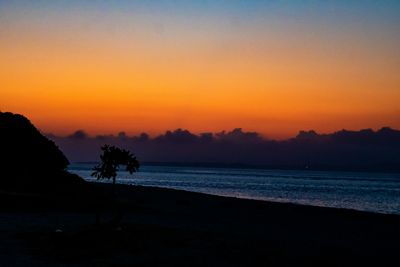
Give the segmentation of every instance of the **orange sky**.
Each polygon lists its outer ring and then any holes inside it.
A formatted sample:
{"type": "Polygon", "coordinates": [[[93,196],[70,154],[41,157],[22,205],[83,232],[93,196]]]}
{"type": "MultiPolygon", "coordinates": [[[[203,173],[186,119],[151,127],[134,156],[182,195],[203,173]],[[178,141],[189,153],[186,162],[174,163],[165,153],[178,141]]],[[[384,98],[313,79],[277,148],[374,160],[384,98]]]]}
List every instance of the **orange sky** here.
{"type": "Polygon", "coordinates": [[[124,131],[132,135],[143,131],[158,134],[168,129],[185,128],[193,132],[229,130],[237,127],[260,132],[268,137],[281,138],[292,136],[300,129],[314,129],[322,133],[342,129],[378,128],[384,126],[400,128],[400,76],[399,29],[388,23],[371,27],[361,24],[342,25],[334,20],[320,22],[321,18],[307,18],[299,23],[277,15],[250,20],[241,20],[232,15],[210,16],[157,16],[149,11],[146,15],[133,16],[128,12],[73,10],[69,12],[48,9],[28,10],[14,7],[0,17],[0,110],[25,114],[43,131],[63,135],[82,128],[91,134],[106,134],[124,131]]]}

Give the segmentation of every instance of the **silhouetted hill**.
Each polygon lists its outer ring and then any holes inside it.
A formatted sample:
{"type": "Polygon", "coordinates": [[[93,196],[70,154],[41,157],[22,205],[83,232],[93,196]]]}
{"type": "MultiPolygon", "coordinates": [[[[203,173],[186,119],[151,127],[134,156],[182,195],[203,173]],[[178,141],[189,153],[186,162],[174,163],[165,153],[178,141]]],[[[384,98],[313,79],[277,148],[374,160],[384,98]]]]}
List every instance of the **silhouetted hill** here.
{"type": "Polygon", "coordinates": [[[281,141],[266,139],[256,132],[246,132],[239,128],[226,132],[194,134],[187,130],[178,129],[174,131],[168,131],[164,134],[151,138],[146,133],[131,137],[122,132],[116,136],[106,135],[91,137],[81,130],[66,137],[48,136],[59,145],[72,161],[77,162],[98,160],[99,147],[105,143],[112,144],[131,150],[144,162],[178,163],[187,165],[200,163],[205,164],[228,166],[248,166],[269,168],[330,170],[394,171],[400,171],[400,131],[385,127],[379,130],[366,129],[358,131],[343,130],[329,134],[320,134],[315,131],[300,131],[296,137],[281,141]]]}
{"type": "Polygon", "coordinates": [[[65,170],[69,163],[67,159],[55,143],[44,136],[38,131],[28,119],[21,115],[5,112],[0,112],[0,178],[0,190],[7,190],[38,193],[49,192],[56,194],[70,190],[80,189],[85,182],[78,176],[70,174],[65,170]]]}

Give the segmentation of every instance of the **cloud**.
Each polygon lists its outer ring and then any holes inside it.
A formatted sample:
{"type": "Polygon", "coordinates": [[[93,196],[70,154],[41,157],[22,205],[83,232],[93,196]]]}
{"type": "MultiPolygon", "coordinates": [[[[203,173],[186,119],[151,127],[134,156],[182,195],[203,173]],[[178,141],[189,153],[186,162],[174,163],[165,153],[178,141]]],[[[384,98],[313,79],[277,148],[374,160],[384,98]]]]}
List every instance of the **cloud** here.
{"type": "Polygon", "coordinates": [[[257,132],[246,132],[240,128],[236,128],[230,131],[223,131],[216,133],[205,132],[207,133],[194,134],[184,129],[173,130],[152,138],[146,132],[136,136],[129,136],[122,132],[117,135],[103,135],[92,137],[87,135],[84,131],[80,130],[66,137],[48,135],[65,153],[71,162],[86,161],[97,161],[99,156],[99,148],[104,144],[113,144],[133,151],[141,161],[148,162],[210,163],[217,164],[240,164],[264,167],[283,168],[297,168],[351,170],[382,170],[387,171],[400,170],[400,131],[385,127],[377,131],[366,129],[358,131],[341,130],[330,134],[319,134],[313,130],[307,131],[300,131],[297,136],[283,141],[271,140],[264,138],[257,132]]]}
{"type": "Polygon", "coordinates": [[[177,129],[173,131],[168,131],[164,134],[159,136],[154,139],[156,142],[167,143],[173,143],[178,145],[183,144],[194,143],[198,141],[199,137],[189,132],[188,130],[177,129]]]}
{"type": "Polygon", "coordinates": [[[216,136],[219,140],[231,142],[236,143],[254,143],[260,142],[264,141],[260,134],[256,132],[243,132],[241,128],[236,128],[229,132],[227,132],[223,131],[216,134],[216,136]]]}
{"type": "Polygon", "coordinates": [[[68,138],[73,139],[78,139],[76,140],[82,139],[86,139],[88,136],[86,132],[82,130],[78,130],[76,131],[70,135],[69,134],[68,138]]]}

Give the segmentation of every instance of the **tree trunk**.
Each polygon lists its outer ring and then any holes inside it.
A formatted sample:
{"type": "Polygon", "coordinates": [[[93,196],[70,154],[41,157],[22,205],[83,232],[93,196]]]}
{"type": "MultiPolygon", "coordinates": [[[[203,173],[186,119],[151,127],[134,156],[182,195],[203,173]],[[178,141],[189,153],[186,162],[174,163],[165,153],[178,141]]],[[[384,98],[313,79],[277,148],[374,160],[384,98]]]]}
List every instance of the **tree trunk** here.
{"type": "Polygon", "coordinates": [[[116,192],[116,177],[113,177],[113,186],[112,184],[113,190],[113,200],[115,212],[115,216],[111,223],[116,227],[119,226],[122,219],[123,214],[122,209],[117,199],[116,192]]]}
{"type": "Polygon", "coordinates": [[[112,188],[113,193],[112,191],[113,197],[112,195],[114,202],[116,198],[116,178],[114,175],[113,179],[113,183],[112,188]]]}

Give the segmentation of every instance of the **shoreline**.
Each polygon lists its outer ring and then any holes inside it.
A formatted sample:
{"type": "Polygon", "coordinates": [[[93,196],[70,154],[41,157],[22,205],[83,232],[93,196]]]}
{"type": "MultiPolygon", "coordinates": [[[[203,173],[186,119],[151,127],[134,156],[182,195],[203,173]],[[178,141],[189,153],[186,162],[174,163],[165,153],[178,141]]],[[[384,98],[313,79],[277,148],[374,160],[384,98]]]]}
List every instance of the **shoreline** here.
{"type": "MultiPolygon", "coordinates": [[[[285,201],[276,201],[259,198],[243,197],[224,195],[193,191],[182,189],[154,186],[150,186],[127,184],[121,184],[117,183],[116,186],[118,192],[117,195],[120,194],[117,198],[121,201],[127,203],[129,207],[133,199],[126,194],[133,193],[132,198],[138,190],[140,191],[151,191],[154,193],[158,193],[175,195],[179,195],[190,199],[191,197],[216,199],[237,202],[262,203],[269,206],[276,206],[285,207],[285,206],[297,209],[313,209],[317,211],[326,210],[326,212],[339,213],[346,213],[361,214],[373,216],[381,216],[398,217],[400,220],[400,214],[394,213],[377,212],[366,210],[362,210],[349,208],[333,207],[314,205],[285,201]]],[[[49,199],[44,196],[30,193],[14,193],[0,190],[0,198],[8,197],[21,200],[22,198],[29,199],[49,199]]],[[[108,182],[85,181],[90,185],[95,187],[108,194],[111,190],[112,184],[108,182]]],[[[0,213],[4,210],[5,206],[0,206],[0,213]]]]}
{"type": "MultiPolygon", "coordinates": [[[[342,209],[354,211],[369,212],[371,213],[384,214],[400,215],[400,210],[396,209],[396,207],[391,207],[382,205],[378,206],[364,206],[356,205],[360,203],[348,201],[349,206],[347,208],[343,203],[337,202],[335,207],[335,203],[328,201],[324,203],[324,199],[320,199],[322,204],[318,205],[318,199],[314,199],[316,204],[312,203],[313,201],[309,199],[302,202],[301,199],[280,198],[269,198],[262,196],[257,197],[253,197],[250,192],[243,191],[242,193],[240,190],[236,191],[236,195],[226,192],[222,190],[214,192],[212,191],[206,192],[206,190],[195,190],[187,189],[183,186],[160,186],[151,184],[147,185],[149,183],[141,184],[139,179],[134,181],[138,182],[132,183],[129,179],[122,183],[120,181],[119,185],[124,186],[139,186],[161,188],[169,189],[188,192],[198,193],[217,196],[244,199],[264,201],[278,203],[296,204],[299,205],[317,207],[325,208],[342,209]]],[[[110,184],[110,181],[99,181],[94,178],[85,179],[85,181],[96,184],[110,184]]],[[[78,172],[74,172],[74,169],[72,172],[82,175],[78,172]]],[[[354,198],[353,201],[357,200],[357,198],[354,198]]]]}
{"type": "MultiPolygon", "coordinates": [[[[261,197],[259,198],[246,197],[217,194],[203,192],[193,191],[182,189],[171,188],[165,187],[152,186],[148,186],[128,184],[120,184],[121,186],[144,187],[146,188],[161,189],[179,191],[190,193],[203,194],[201,195],[220,197],[225,198],[229,198],[235,200],[242,200],[259,201],[274,204],[294,205],[295,206],[315,208],[330,209],[347,212],[356,212],[381,215],[398,216],[400,217],[400,213],[380,212],[369,210],[365,210],[349,208],[335,207],[309,204],[292,202],[293,201],[287,200],[288,201],[282,200],[283,201],[269,199],[265,199],[261,197]]],[[[89,182],[92,183],[97,183],[95,182],[89,182]]]]}
{"type": "MultiPolygon", "coordinates": [[[[127,187],[146,188],[157,190],[177,191],[178,192],[191,193],[214,197],[227,198],[236,201],[236,200],[241,201],[239,200],[250,201],[256,201],[268,203],[271,205],[277,204],[278,205],[292,205],[296,207],[314,208],[321,209],[326,209],[335,210],[339,212],[342,211],[348,213],[364,213],[372,215],[379,215],[396,216],[400,218],[400,213],[377,212],[370,210],[365,210],[348,208],[324,206],[292,202],[290,200],[286,201],[278,201],[260,198],[245,197],[224,195],[203,192],[193,191],[182,189],[154,186],[148,186],[128,184],[117,184],[117,186],[127,187]]],[[[90,181],[89,183],[104,185],[110,184],[106,182],[102,183],[94,182],[90,181]]]]}

